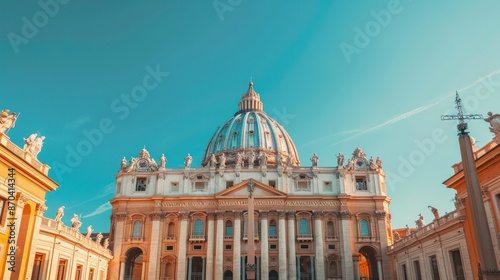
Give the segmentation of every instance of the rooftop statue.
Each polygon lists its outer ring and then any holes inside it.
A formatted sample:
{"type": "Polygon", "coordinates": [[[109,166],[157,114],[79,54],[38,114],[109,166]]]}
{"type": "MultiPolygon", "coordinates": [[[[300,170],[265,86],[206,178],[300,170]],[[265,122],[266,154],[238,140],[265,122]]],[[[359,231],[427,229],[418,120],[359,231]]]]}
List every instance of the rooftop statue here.
{"type": "Polygon", "coordinates": [[[261,152],[259,159],[259,163],[261,167],[263,167],[267,166],[267,162],[268,158],[267,154],[265,152],[261,152]]]}
{"type": "Polygon", "coordinates": [[[224,153],[220,153],[222,154],[219,157],[219,168],[224,168],[226,165],[226,157],[224,153]]]}
{"type": "Polygon", "coordinates": [[[96,237],[96,243],[100,245],[101,243],[101,241],[103,237],[102,233],[98,233],[96,237]]]}
{"type": "Polygon", "coordinates": [[[419,215],[419,219],[415,221],[415,222],[417,226],[417,228],[421,228],[423,227],[425,223],[424,222],[424,218],[422,214],[420,213],[419,215]]]}
{"type": "Polygon", "coordinates": [[[250,151],[250,153],[249,151],[247,155],[248,159],[248,164],[249,166],[253,166],[255,159],[255,153],[252,151],[250,151]]]}
{"type": "Polygon", "coordinates": [[[435,208],[431,206],[428,206],[428,207],[431,211],[433,213],[434,217],[436,220],[440,218],[439,217],[438,209],[435,208]]]}
{"type": "Polygon", "coordinates": [[[188,153],[185,159],[184,158],[185,168],[189,168],[191,167],[192,159],[191,155],[188,153]]]}
{"type": "Polygon", "coordinates": [[[485,121],[490,123],[490,131],[496,135],[494,136],[500,135],[500,114],[493,114],[492,112],[488,112],[488,117],[484,119],[485,121]]]}
{"type": "Polygon", "coordinates": [[[86,230],[86,238],[90,238],[91,233],[92,235],[93,230],[92,225],[89,225],[86,230]]]}
{"type": "Polygon", "coordinates": [[[125,158],[124,156],[121,162],[121,169],[125,169],[127,166],[126,156],[125,158]]]}
{"type": "Polygon", "coordinates": [[[165,156],[164,155],[163,153],[162,156],[160,158],[160,168],[165,168],[167,160],[165,156]]]}
{"type": "Polygon", "coordinates": [[[10,129],[11,128],[15,127],[15,123],[18,116],[15,112],[10,112],[10,114],[8,109],[4,109],[0,114],[0,133],[2,133],[7,134],[10,129]]]}
{"type": "Polygon", "coordinates": [[[375,159],[375,164],[380,168],[382,168],[382,163],[381,159],[377,156],[376,161],[375,159]]]}
{"type": "Polygon", "coordinates": [[[209,165],[211,167],[215,167],[217,162],[216,158],[214,154],[212,154],[210,158],[209,165]]]}
{"type": "Polygon", "coordinates": [[[337,163],[339,167],[342,167],[344,163],[344,155],[341,153],[340,152],[337,156],[337,163]]]}
{"type": "Polygon", "coordinates": [[[82,224],[82,222],[80,222],[77,214],[74,214],[73,218],[70,220],[72,225],[72,229],[76,231],[78,231],[82,224]]]}
{"type": "Polygon", "coordinates": [[[55,219],[55,221],[61,221],[61,220],[64,215],[64,210],[65,206],[61,206],[57,211],[55,219]]]}
{"type": "Polygon", "coordinates": [[[319,160],[319,158],[315,152],[311,159],[312,165],[313,167],[318,166],[319,160]]]}
{"type": "Polygon", "coordinates": [[[37,137],[38,133],[33,133],[27,138],[23,138],[25,142],[25,144],[23,148],[23,150],[31,154],[36,158],[43,146],[43,141],[45,138],[45,136],[37,137]]]}
{"type": "Polygon", "coordinates": [[[243,164],[243,157],[241,153],[239,151],[236,155],[236,159],[235,166],[237,168],[241,168],[243,164]]]}

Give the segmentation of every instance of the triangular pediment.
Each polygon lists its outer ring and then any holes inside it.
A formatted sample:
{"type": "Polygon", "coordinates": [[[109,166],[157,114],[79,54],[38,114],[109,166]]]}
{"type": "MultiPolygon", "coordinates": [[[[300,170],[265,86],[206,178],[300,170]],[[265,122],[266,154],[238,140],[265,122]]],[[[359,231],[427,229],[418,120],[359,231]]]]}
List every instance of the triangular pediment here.
{"type": "Polygon", "coordinates": [[[272,187],[252,179],[248,179],[220,192],[215,195],[216,198],[227,198],[236,197],[240,198],[249,196],[248,186],[251,180],[254,184],[253,197],[284,198],[288,195],[287,194],[272,187]]]}

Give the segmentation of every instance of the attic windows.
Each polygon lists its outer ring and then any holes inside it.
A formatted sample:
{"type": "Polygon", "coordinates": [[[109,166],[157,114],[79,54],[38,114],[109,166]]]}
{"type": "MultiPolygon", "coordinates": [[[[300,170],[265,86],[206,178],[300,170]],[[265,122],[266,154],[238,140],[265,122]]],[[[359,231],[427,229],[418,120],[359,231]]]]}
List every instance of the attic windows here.
{"type": "Polygon", "coordinates": [[[366,177],[362,176],[356,176],[355,181],[356,186],[356,190],[368,190],[367,188],[366,177]]]}
{"type": "Polygon", "coordinates": [[[301,174],[296,177],[295,178],[295,190],[298,191],[310,191],[311,189],[311,177],[310,177],[305,174],[301,174]]]}
{"type": "Polygon", "coordinates": [[[147,178],[145,177],[138,177],[136,181],[136,186],[135,191],[138,192],[145,192],[146,190],[147,182],[147,178]]]}

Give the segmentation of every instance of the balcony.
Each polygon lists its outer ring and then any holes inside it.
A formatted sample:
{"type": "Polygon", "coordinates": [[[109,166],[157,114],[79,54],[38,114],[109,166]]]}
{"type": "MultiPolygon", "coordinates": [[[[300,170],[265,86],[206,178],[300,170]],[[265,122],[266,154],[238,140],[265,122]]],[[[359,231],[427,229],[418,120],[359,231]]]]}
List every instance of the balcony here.
{"type": "MultiPolygon", "coordinates": [[[[259,241],[259,236],[258,234],[254,234],[254,241],[259,241]]],[[[248,240],[248,234],[244,234],[243,236],[243,240],[246,241],[248,240]]]]}
{"type": "Polygon", "coordinates": [[[233,236],[224,236],[224,240],[232,240],[233,238],[233,236]]]}
{"type": "Polygon", "coordinates": [[[175,241],[176,239],[177,238],[173,235],[169,235],[165,237],[164,240],[167,241],[175,241]]]}
{"type": "Polygon", "coordinates": [[[278,237],[277,235],[269,235],[269,239],[271,240],[275,240],[279,238],[278,237]]]}
{"type": "Polygon", "coordinates": [[[336,241],[337,240],[336,236],[332,235],[327,235],[326,237],[326,241],[336,241]]]}
{"type": "Polygon", "coordinates": [[[144,238],[142,237],[132,237],[128,239],[128,242],[144,242],[144,238]]]}
{"type": "Polygon", "coordinates": [[[297,236],[297,241],[302,242],[309,242],[313,240],[312,234],[300,234],[298,235],[297,236]]]}
{"type": "Polygon", "coordinates": [[[204,242],[205,240],[205,236],[203,235],[191,235],[189,239],[190,242],[204,242]]]}
{"type": "Polygon", "coordinates": [[[377,238],[373,236],[358,236],[358,242],[373,242],[377,241],[377,238]]]}

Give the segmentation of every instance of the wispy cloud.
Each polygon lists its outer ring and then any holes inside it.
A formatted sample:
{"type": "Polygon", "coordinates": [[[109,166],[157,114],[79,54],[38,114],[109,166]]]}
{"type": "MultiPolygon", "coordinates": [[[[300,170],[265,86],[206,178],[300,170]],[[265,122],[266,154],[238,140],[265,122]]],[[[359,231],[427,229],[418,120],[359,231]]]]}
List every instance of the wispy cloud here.
{"type": "Polygon", "coordinates": [[[83,205],[91,201],[93,201],[107,196],[113,193],[114,193],[114,191],[115,183],[113,182],[108,184],[103,188],[103,192],[99,195],[87,200],[74,204],[73,203],[70,207],[66,207],[66,210],[74,208],[78,206],[83,205]]]}
{"type": "Polygon", "coordinates": [[[90,121],[90,117],[88,116],[84,117],[80,117],[76,119],[73,120],[67,124],[66,123],[66,128],[70,130],[74,130],[79,128],[85,124],[86,123],[90,121]]]}
{"type": "Polygon", "coordinates": [[[358,129],[353,129],[351,130],[346,130],[342,131],[332,134],[328,135],[309,141],[302,145],[304,147],[306,147],[314,144],[318,144],[322,142],[327,142],[337,137],[338,136],[344,136],[360,132],[360,130],[358,129]]]}
{"type": "Polygon", "coordinates": [[[389,125],[396,123],[412,116],[419,113],[431,108],[439,104],[439,102],[435,102],[435,103],[428,105],[422,106],[392,118],[382,123],[372,127],[368,129],[363,130],[360,132],[348,137],[341,140],[328,146],[329,147],[333,146],[340,143],[355,139],[363,135],[383,128],[389,125]]]}
{"type": "Polygon", "coordinates": [[[107,202],[103,204],[99,206],[99,207],[89,214],[83,216],[82,218],[86,218],[94,216],[99,215],[112,209],[112,205],[108,202],[107,202]]]}

